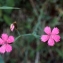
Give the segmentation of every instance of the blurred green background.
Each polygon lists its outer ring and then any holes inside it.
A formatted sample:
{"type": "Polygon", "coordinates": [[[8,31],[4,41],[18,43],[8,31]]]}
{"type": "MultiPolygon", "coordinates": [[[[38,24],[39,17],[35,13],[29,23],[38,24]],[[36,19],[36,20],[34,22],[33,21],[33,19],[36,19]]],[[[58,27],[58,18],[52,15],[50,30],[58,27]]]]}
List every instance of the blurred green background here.
{"type": "Polygon", "coordinates": [[[10,34],[14,35],[15,39],[15,42],[12,44],[13,48],[12,52],[3,54],[0,54],[1,55],[0,58],[0,63],[63,63],[63,0],[0,0],[0,36],[4,31],[4,33],[8,33],[10,36],[10,34]],[[55,46],[51,47],[48,46],[47,43],[43,43],[40,41],[40,37],[43,33],[44,34],[43,30],[45,26],[50,26],[51,28],[58,27],[60,30],[61,41],[60,42],[55,44],[55,46]],[[17,28],[15,28],[15,29],[12,33],[9,28],[11,23],[14,23],[12,22],[16,22],[17,28]]]}

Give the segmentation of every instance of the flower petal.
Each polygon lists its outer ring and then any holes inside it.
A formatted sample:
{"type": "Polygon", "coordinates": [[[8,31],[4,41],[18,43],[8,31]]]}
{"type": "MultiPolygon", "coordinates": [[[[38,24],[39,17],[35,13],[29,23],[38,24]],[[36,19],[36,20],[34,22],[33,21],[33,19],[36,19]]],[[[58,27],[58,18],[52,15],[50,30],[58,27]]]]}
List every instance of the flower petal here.
{"type": "Polygon", "coordinates": [[[13,36],[9,36],[8,41],[7,39],[7,43],[13,43],[14,41],[14,37],[13,36]]]}
{"type": "Polygon", "coordinates": [[[49,38],[49,36],[47,35],[42,35],[41,37],[41,41],[46,42],[49,38]]]}
{"type": "Polygon", "coordinates": [[[7,41],[8,37],[8,35],[4,33],[3,32],[2,36],[1,36],[4,41],[7,41]]]}
{"type": "Polygon", "coordinates": [[[0,37],[0,45],[4,44],[4,42],[0,37]]]}
{"type": "Polygon", "coordinates": [[[57,42],[61,41],[60,40],[60,36],[58,35],[52,35],[52,38],[57,42]]]}
{"type": "Polygon", "coordinates": [[[6,52],[11,52],[12,50],[12,46],[8,44],[6,46],[6,52]]]}
{"type": "Polygon", "coordinates": [[[13,31],[15,27],[14,24],[11,24],[10,26],[10,30],[13,31]]]}
{"type": "Polygon", "coordinates": [[[44,32],[47,34],[51,34],[51,28],[47,26],[47,27],[44,28],[44,32]]]}
{"type": "Polygon", "coordinates": [[[53,39],[51,37],[48,41],[48,45],[50,46],[54,46],[54,44],[55,44],[53,39]]]}
{"type": "Polygon", "coordinates": [[[6,45],[2,45],[0,48],[0,53],[5,53],[5,51],[6,45]]]}
{"type": "Polygon", "coordinates": [[[54,29],[53,27],[52,34],[59,34],[59,30],[56,26],[54,29]]]}

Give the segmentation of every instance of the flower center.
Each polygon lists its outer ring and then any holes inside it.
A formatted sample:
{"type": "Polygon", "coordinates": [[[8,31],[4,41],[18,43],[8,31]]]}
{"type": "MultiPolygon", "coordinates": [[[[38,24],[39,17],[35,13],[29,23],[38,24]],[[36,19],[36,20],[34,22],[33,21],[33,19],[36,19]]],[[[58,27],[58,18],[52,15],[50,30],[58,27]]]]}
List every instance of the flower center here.
{"type": "Polygon", "coordinates": [[[6,40],[4,43],[5,44],[7,44],[6,40]]]}

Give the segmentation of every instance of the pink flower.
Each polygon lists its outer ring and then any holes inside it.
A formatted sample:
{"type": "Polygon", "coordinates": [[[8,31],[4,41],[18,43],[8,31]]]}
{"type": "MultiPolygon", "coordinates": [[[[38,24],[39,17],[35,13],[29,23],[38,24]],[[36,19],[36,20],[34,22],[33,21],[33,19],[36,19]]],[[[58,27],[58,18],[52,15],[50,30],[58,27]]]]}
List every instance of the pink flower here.
{"type": "Polygon", "coordinates": [[[0,53],[11,52],[12,50],[12,46],[9,44],[14,42],[14,37],[12,36],[8,36],[7,34],[3,33],[0,39],[0,45],[2,45],[0,48],[0,53]]]}
{"type": "Polygon", "coordinates": [[[51,28],[47,26],[44,28],[44,33],[45,31],[46,35],[42,35],[41,37],[41,41],[45,42],[48,41],[48,45],[50,46],[54,46],[55,44],[55,42],[59,42],[60,40],[60,36],[58,35],[59,33],[59,29],[56,27],[55,26],[51,32],[51,28]]]}
{"type": "Polygon", "coordinates": [[[13,31],[15,27],[14,24],[11,24],[10,26],[10,30],[13,31]]]}

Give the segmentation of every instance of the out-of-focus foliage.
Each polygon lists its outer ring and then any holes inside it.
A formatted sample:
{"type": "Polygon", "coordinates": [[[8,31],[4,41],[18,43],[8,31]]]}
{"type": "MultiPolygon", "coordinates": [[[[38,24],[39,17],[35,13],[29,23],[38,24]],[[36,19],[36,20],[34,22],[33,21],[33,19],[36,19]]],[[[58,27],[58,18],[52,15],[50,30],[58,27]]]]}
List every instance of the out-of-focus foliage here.
{"type": "Polygon", "coordinates": [[[4,60],[4,62],[3,61],[1,58],[0,61],[1,63],[5,63],[3,62],[8,63],[63,63],[63,0],[0,0],[0,30],[1,28],[0,35],[3,32],[7,32],[9,34],[13,34],[15,37],[15,41],[13,45],[13,50],[12,52],[8,54],[9,53],[5,53],[4,56],[2,53],[2,56],[4,60]],[[47,43],[43,43],[40,41],[40,37],[43,33],[44,34],[43,30],[45,26],[50,26],[51,28],[56,27],[58,27],[60,30],[61,41],[57,43],[56,44],[55,46],[51,47],[48,46],[47,43]],[[9,25],[14,22],[16,21],[17,27],[13,32],[10,32],[9,25]]]}

